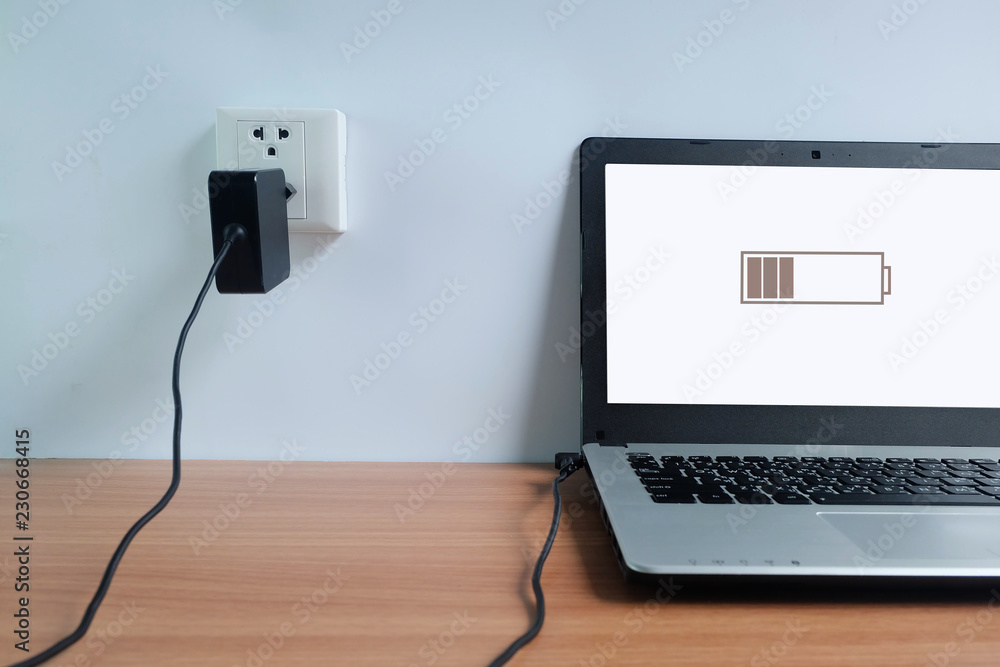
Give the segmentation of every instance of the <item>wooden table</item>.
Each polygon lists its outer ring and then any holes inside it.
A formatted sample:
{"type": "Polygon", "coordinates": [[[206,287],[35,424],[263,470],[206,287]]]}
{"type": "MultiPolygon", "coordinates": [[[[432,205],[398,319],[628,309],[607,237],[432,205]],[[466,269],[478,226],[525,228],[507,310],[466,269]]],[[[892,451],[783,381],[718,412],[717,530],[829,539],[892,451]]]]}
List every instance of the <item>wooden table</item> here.
{"type": "MultiPolygon", "coordinates": [[[[528,577],[551,520],[553,470],[543,465],[188,461],[178,496],[133,542],[87,638],[49,663],[54,665],[248,667],[279,665],[484,666],[529,625],[533,608],[528,577]]],[[[558,666],[651,665],[769,666],[774,665],[1000,665],[1000,609],[988,608],[989,592],[942,596],[922,593],[886,600],[833,595],[817,598],[776,590],[708,594],[689,585],[671,590],[628,586],[619,573],[584,472],[564,482],[564,521],[543,576],[549,614],[541,634],[509,664],[558,666]]],[[[13,536],[30,536],[30,647],[35,654],[76,626],[112,551],[129,525],[155,502],[169,481],[169,461],[36,460],[31,462],[31,517],[28,531],[14,529],[14,462],[0,462],[0,498],[5,512],[0,539],[9,544],[0,557],[0,652],[4,665],[26,656],[14,647],[17,563],[13,536]]]]}

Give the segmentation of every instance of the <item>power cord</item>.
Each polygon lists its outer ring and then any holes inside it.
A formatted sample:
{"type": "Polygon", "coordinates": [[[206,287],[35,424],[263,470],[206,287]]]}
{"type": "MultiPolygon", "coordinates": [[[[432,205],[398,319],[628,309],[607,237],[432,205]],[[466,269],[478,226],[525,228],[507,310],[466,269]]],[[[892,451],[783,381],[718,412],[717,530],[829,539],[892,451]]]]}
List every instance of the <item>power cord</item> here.
{"type": "MultiPolygon", "coordinates": [[[[127,549],[138,532],[166,507],[179,486],[181,469],[180,444],[182,405],[179,382],[181,356],[187,335],[199,311],[203,301],[220,266],[233,245],[248,238],[244,227],[234,223],[226,226],[223,232],[223,242],[189,316],[181,330],[173,361],[172,388],[174,403],[174,420],[171,482],[163,497],[129,529],[112,555],[97,589],[78,626],[72,633],[37,655],[13,664],[9,667],[34,667],[42,664],[71,646],[84,637],[108,591],[117,568],[127,549]]],[[[551,528],[534,568],[531,582],[536,601],[536,618],[531,627],[492,662],[489,667],[499,667],[505,664],[524,646],[536,637],[543,626],[545,614],[545,602],[541,582],[542,569],[554,542],[561,516],[561,498],[558,485],[581,467],[584,458],[578,453],[561,453],[556,455],[555,466],[560,472],[553,482],[554,510],[551,528]]]]}
{"type": "Polygon", "coordinates": [[[112,556],[99,585],[76,630],[44,651],[23,661],[14,664],[9,667],[33,667],[41,664],[70,647],[85,636],[110,586],[113,577],[126,550],[138,532],[168,504],[179,486],[181,469],[180,440],[182,411],[179,378],[181,355],[188,332],[198,313],[202,303],[221,264],[232,246],[246,237],[246,230],[240,225],[234,223],[227,226],[224,231],[224,240],[191,312],[180,333],[173,364],[172,386],[174,403],[174,418],[172,467],[172,479],[166,492],[160,500],[130,528],[123,538],[112,556]]]}
{"type": "Polygon", "coordinates": [[[524,646],[534,639],[540,631],[544,622],[545,612],[545,600],[541,585],[541,576],[543,567],[553,544],[559,526],[561,514],[561,498],[559,488],[559,484],[580,468],[583,462],[582,456],[577,453],[560,453],[555,456],[555,467],[560,471],[558,475],[553,481],[552,488],[554,499],[554,511],[552,523],[548,536],[539,556],[534,569],[531,581],[536,603],[536,618],[531,627],[492,662],[488,667],[498,667],[505,664],[524,646]]]}

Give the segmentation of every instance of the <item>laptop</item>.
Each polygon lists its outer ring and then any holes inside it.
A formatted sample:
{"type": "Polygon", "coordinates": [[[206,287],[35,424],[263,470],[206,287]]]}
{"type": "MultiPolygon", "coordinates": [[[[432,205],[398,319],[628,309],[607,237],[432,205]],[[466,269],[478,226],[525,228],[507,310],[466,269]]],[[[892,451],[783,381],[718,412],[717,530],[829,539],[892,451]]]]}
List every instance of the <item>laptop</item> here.
{"type": "Polygon", "coordinates": [[[943,133],[936,144],[589,138],[580,147],[582,281],[579,345],[582,367],[582,449],[621,568],[630,579],[674,575],[839,581],[852,578],[898,582],[910,577],[981,578],[1000,576],[1000,207],[1000,145],[958,143],[943,133]]]}

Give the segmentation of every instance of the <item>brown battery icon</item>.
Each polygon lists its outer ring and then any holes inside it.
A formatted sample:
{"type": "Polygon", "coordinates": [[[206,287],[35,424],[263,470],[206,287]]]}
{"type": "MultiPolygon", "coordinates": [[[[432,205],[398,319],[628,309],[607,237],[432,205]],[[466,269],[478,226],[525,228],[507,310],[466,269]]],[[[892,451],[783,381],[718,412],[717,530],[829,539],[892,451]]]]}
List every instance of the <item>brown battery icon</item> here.
{"type": "Polygon", "coordinates": [[[884,296],[891,294],[891,267],[885,265],[884,252],[763,251],[741,251],[741,304],[772,303],[873,305],[884,305],[884,296]]]}

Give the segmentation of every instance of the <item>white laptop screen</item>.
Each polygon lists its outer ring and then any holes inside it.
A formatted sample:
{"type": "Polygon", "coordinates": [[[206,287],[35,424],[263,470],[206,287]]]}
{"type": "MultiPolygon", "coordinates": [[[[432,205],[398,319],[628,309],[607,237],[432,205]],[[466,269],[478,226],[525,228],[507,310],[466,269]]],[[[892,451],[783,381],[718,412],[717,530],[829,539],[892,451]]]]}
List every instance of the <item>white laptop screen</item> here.
{"type": "Polygon", "coordinates": [[[997,219],[1000,171],[964,169],[906,169],[764,166],[746,174],[731,166],[631,164],[606,164],[607,403],[636,404],[969,407],[1000,407],[1000,223],[997,219]]]}

